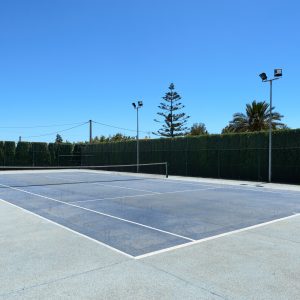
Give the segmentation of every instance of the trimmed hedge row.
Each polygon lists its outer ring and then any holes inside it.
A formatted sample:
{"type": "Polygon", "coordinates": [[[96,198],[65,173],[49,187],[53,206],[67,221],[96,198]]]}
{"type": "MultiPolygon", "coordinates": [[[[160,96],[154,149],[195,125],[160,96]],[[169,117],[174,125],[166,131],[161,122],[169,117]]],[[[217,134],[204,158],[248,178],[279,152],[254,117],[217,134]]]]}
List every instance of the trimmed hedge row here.
{"type": "MultiPolygon", "coordinates": [[[[140,140],[140,163],[162,162],[167,161],[169,164],[169,173],[175,175],[194,176],[218,178],[251,180],[260,181],[267,181],[268,171],[268,132],[259,132],[255,133],[212,135],[193,137],[186,137],[170,139],[162,139],[140,140]]],[[[272,153],[273,157],[272,163],[273,175],[273,182],[300,183],[300,130],[288,130],[286,131],[277,131],[273,132],[273,149],[272,153]]],[[[136,141],[118,142],[87,145],[84,150],[84,154],[91,156],[87,156],[88,164],[92,165],[121,164],[132,164],[136,163],[136,141]]]]}
{"type": "MultiPolygon", "coordinates": [[[[140,163],[168,162],[170,174],[175,175],[197,176],[204,177],[266,181],[268,174],[268,132],[214,135],[168,139],[152,139],[140,141],[140,163]]],[[[10,141],[0,142],[0,165],[5,166],[42,166],[97,165],[136,164],[136,141],[115,142],[85,145],[79,144],[34,143],[24,142],[15,143],[10,141]]],[[[272,170],[272,178],[273,182],[300,183],[300,130],[273,131],[272,170]]],[[[144,172],[157,172],[157,167],[150,167],[144,172]]]]}
{"type": "Polygon", "coordinates": [[[20,142],[16,143],[11,141],[6,141],[4,142],[0,142],[0,165],[5,166],[57,166],[72,165],[75,163],[71,160],[73,153],[73,145],[68,143],[63,144],[49,143],[50,144],[37,142],[32,143],[28,142],[20,142]]]}

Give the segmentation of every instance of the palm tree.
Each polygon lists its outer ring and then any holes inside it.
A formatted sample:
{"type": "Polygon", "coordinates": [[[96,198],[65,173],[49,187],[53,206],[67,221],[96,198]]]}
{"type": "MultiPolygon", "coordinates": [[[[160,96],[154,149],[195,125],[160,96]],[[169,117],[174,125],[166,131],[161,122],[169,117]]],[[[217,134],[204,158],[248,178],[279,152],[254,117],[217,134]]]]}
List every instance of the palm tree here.
{"type": "MultiPolygon", "coordinates": [[[[233,120],[228,123],[230,124],[223,129],[222,133],[231,132],[246,132],[261,131],[269,129],[270,109],[269,104],[264,101],[260,102],[256,102],[255,100],[250,104],[246,104],[246,114],[242,113],[235,113],[233,116],[233,120]]],[[[278,113],[273,111],[274,107],[272,107],[272,129],[276,130],[277,129],[281,129],[287,126],[279,121],[284,117],[278,113]]]]}

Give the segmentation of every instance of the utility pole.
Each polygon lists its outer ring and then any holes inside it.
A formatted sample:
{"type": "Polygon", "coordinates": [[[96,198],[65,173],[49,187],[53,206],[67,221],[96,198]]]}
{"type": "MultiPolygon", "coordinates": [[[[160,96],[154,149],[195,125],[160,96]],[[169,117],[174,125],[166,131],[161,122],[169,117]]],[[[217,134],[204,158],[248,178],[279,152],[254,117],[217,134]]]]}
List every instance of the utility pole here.
{"type": "Polygon", "coordinates": [[[92,138],[92,120],[89,120],[89,141],[91,144],[93,139],[92,138]]]}

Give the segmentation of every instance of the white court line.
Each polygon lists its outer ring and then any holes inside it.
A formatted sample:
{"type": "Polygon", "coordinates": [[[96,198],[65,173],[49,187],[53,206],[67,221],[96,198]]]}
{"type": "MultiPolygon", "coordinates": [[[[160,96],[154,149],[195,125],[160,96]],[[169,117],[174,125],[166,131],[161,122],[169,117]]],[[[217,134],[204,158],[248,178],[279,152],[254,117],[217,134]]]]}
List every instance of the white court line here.
{"type": "Polygon", "coordinates": [[[191,241],[195,241],[196,240],[187,237],[163,230],[143,224],[126,219],[122,218],[112,215],[97,211],[90,209],[77,205],[62,201],[49,197],[35,193],[30,192],[22,189],[17,188],[2,184],[0,184],[0,186],[1,186],[15,190],[35,196],[50,200],[56,202],[73,207],[74,207],[101,215],[114,219],[115,219],[128,223],[136,225],[155,231],[163,233],[181,238],[187,240],[191,241]]]}
{"type": "Polygon", "coordinates": [[[171,247],[156,251],[147,253],[142,255],[135,256],[134,259],[140,259],[148,257],[167,252],[186,247],[193,245],[199,244],[204,242],[216,239],[223,237],[250,230],[268,225],[279,222],[289,219],[293,218],[298,217],[300,216],[300,213],[296,213],[296,214],[289,216],[270,221],[243,228],[231,231],[217,235],[205,238],[191,242],[171,247]]]}
{"type": "MultiPolygon", "coordinates": [[[[98,185],[110,187],[113,187],[122,189],[133,190],[142,192],[146,192],[154,194],[157,194],[157,192],[148,190],[145,190],[133,188],[120,186],[115,185],[111,185],[97,182],[82,182],[82,183],[98,185]]],[[[77,180],[61,177],[56,177],[58,176],[52,177],[48,176],[44,176],[44,177],[54,179],[68,180],[72,182],[77,182],[77,180]]]]}
{"type": "MultiPolygon", "coordinates": [[[[158,181],[166,183],[175,184],[173,183],[179,184],[198,185],[210,187],[230,189],[237,190],[243,190],[243,191],[247,190],[264,193],[282,194],[286,196],[299,196],[300,192],[296,191],[282,190],[272,190],[271,191],[272,187],[265,187],[267,186],[259,187],[255,187],[243,186],[226,183],[210,183],[204,182],[198,181],[200,182],[194,181],[192,182],[190,181],[178,179],[174,179],[170,177],[165,179],[149,177],[140,177],[138,178],[143,178],[147,181],[157,182],[158,181]]],[[[81,172],[83,173],[87,173],[91,175],[97,176],[102,175],[97,172],[98,171],[92,171],[92,170],[88,172],[86,171],[81,172]]],[[[262,184],[258,182],[257,182],[256,184],[262,184]]],[[[133,175],[131,174],[127,174],[131,176],[133,175]]],[[[122,176],[125,175],[123,172],[122,176]]],[[[150,191],[151,192],[155,193],[156,192],[150,191]]],[[[255,183],[254,181],[253,184],[255,183]]],[[[264,184],[266,183],[261,183],[264,184]]]]}
{"type": "Polygon", "coordinates": [[[129,254],[102,242],[99,241],[88,236],[71,229],[65,226],[55,222],[40,215],[31,211],[16,205],[11,203],[8,201],[0,198],[0,201],[2,201],[8,204],[25,212],[33,215],[39,217],[39,218],[48,222],[62,228],[75,234],[97,243],[107,248],[116,252],[124,255],[130,258],[134,258],[135,257],[129,254]]]}
{"type": "MultiPolygon", "coordinates": [[[[162,181],[162,182],[174,184],[174,183],[178,184],[197,185],[205,186],[210,187],[215,186],[215,189],[221,189],[221,188],[230,190],[231,189],[233,190],[252,191],[264,193],[268,193],[277,194],[281,195],[282,194],[286,196],[298,196],[300,195],[300,191],[278,190],[270,190],[273,188],[262,186],[264,187],[253,187],[236,185],[224,183],[216,183],[218,184],[213,183],[209,184],[198,182],[191,182],[185,181],[178,179],[154,179],[150,178],[146,180],[149,181],[162,181]]],[[[259,184],[261,183],[256,183],[259,184]]]]}
{"type": "Polygon", "coordinates": [[[127,198],[133,198],[149,196],[162,195],[168,194],[181,193],[197,191],[204,191],[214,189],[218,189],[216,188],[204,188],[202,189],[193,189],[178,191],[162,192],[158,192],[155,194],[151,193],[146,194],[134,195],[123,196],[113,197],[101,198],[86,200],[72,201],[67,203],[82,203],[100,201],[109,200],[113,200],[127,198]]]}

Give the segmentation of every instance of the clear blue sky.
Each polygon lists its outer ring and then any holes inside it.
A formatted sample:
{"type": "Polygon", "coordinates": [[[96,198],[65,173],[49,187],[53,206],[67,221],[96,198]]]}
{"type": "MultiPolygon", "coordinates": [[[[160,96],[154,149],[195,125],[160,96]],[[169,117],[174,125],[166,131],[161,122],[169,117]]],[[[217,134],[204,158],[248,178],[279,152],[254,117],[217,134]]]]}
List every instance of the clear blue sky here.
{"type": "MultiPolygon", "coordinates": [[[[135,128],[135,112],[130,103],[141,98],[145,104],[140,112],[141,130],[154,132],[159,126],[152,120],[156,117],[157,107],[170,82],[174,83],[186,107],[185,112],[191,116],[189,123],[204,122],[210,133],[219,133],[232,117],[233,112],[244,111],[245,103],[255,100],[269,100],[269,86],[260,81],[258,74],[263,71],[271,75],[274,68],[283,68],[283,78],[274,83],[274,104],[277,110],[285,116],[283,120],[291,128],[300,128],[300,87],[299,80],[300,66],[299,1],[264,1],[220,0],[216,1],[182,0],[87,0],[12,0],[0,2],[0,97],[1,101],[0,140],[17,140],[19,135],[24,136],[39,135],[66,129],[73,125],[35,128],[2,128],[6,126],[27,126],[81,123],[90,119],[125,128],[135,128]]],[[[71,141],[86,140],[88,136],[88,125],[61,133],[62,137],[71,141]]],[[[135,133],[98,126],[94,128],[94,135],[109,135],[119,131],[131,135],[135,133]]],[[[55,134],[48,136],[24,139],[36,141],[53,141],[55,134]]]]}

